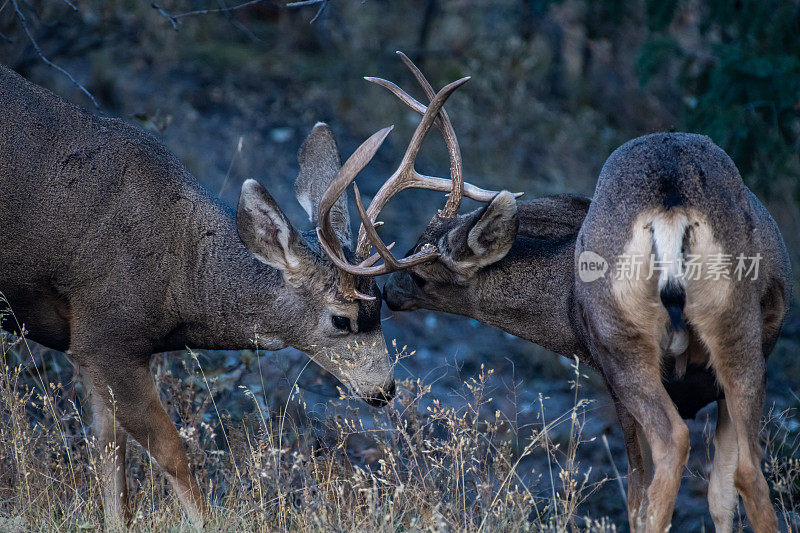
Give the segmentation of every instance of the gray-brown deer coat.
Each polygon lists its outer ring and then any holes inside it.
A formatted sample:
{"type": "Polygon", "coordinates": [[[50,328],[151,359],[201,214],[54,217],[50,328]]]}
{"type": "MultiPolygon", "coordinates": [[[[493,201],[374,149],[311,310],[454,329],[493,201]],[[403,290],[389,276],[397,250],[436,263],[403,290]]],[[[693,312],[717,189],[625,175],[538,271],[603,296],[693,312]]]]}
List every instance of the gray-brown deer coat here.
{"type": "Polygon", "coordinates": [[[430,309],[469,316],[569,357],[576,355],[604,376],[623,430],[629,459],[628,505],[631,528],[662,532],[668,527],[689,448],[688,430],[682,418],[693,417],[699,409],[716,399],[718,407],[714,465],[709,488],[709,507],[718,531],[730,531],[738,489],[743,498],[748,517],[757,531],[774,531],[778,526],[760,466],[759,421],[764,399],[765,359],[775,344],[790,301],[791,277],[788,255],[779,230],[765,208],[745,186],[731,159],[705,136],[665,132],[635,139],[616,150],[604,165],[593,200],[567,195],[517,203],[507,191],[499,194],[487,206],[456,218],[434,217],[411,252],[433,243],[442,253],[436,260],[390,276],[384,289],[385,301],[394,310],[430,309]],[[681,270],[691,261],[709,265],[721,255],[731,260],[727,279],[693,279],[681,270]],[[604,276],[584,282],[579,274],[588,252],[607,263],[604,276]],[[758,257],[759,273],[736,279],[737,256],[758,257]],[[644,263],[638,275],[618,277],[622,262],[635,255],[644,263]],[[659,267],[650,270],[651,255],[659,267]]]}
{"type": "MultiPolygon", "coordinates": [[[[291,345],[302,350],[373,405],[384,405],[394,393],[391,365],[380,326],[380,294],[372,277],[355,277],[356,288],[374,300],[345,299],[338,289],[341,272],[321,253],[315,232],[297,232],[268,192],[254,180],[244,182],[237,217],[206,190],[156,138],[118,120],[91,116],[0,65],[0,284],[0,292],[14,314],[2,326],[59,351],[69,350],[89,391],[98,443],[110,456],[105,468],[104,508],[111,525],[121,526],[126,512],[125,443],[127,433],[144,446],[170,479],[192,520],[201,524],[205,504],[189,469],[179,435],[160,403],[148,366],[152,353],[189,347],[210,349],[259,347],[272,350],[291,345]]],[[[317,124],[299,153],[300,173],[296,185],[298,197],[316,226],[321,191],[335,178],[341,166],[335,142],[327,125],[317,124]]],[[[351,245],[347,205],[342,198],[329,210],[332,228],[348,255],[351,245]]]]}

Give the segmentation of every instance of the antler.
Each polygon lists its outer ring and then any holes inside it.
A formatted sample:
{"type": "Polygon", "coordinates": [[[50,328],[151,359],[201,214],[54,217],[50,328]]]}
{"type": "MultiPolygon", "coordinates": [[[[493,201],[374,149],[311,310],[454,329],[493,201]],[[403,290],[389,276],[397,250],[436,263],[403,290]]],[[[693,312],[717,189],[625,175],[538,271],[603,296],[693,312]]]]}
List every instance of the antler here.
{"type": "MultiPolygon", "coordinates": [[[[446,111],[443,107],[433,121],[444,137],[451,163],[451,191],[445,206],[440,212],[440,216],[447,218],[456,217],[464,192],[461,152],[452,124],[446,111]]],[[[384,79],[372,77],[365,77],[367,81],[380,85],[388,89],[411,108],[422,115],[427,111],[426,107],[405,92],[398,86],[384,79]]],[[[404,53],[397,51],[398,55],[413,74],[429,100],[433,101],[435,97],[435,90],[417,67],[404,53]]],[[[385,199],[381,197],[379,192],[374,199],[381,200],[384,204],[380,204],[374,200],[376,207],[375,216],[383,208],[388,199],[396,193],[387,194],[385,199]]],[[[363,239],[361,230],[359,236],[359,243],[363,239]]],[[[413,158],[409,163],[413,171],[413,158]]],[[[381,191],[385,188],[385,184],[381,191]]]]}
{"type": "Polygon", "coordinates": [[[446,99],[460,86],[470,79],[462,78],[444,87],[433,99],[416,129],[399,168],[381,188],[369,207],[365,209],[356,186],[356,202],[364,231],[370,239],[356,249],[356,255],[363,257],[367,256],[371,246],[375,247],[378,257],[369,257],[357,265],[352,265],[344,259],[340,244],[330,226],[328,215],[331,206],[369,161],[392,128],[384,129],[372,136],[359,147],[343,166],[324,194],[319,206],[319,217],[320,225],[317,230],[321,245],[337,267],[351,274],[372,276],[381,275],[429,261],[439,256],[433,245],[404,259],[397,260],[377,234],[373,220],[379,211],[375,206],[382,207],[391,196],[413,184],[409,184],[410,179],[418,181],[418,186],[426,188],[425,177],[418,174],[413,167],[414,160],[427,133],[446,99]],[[374,265],[380,257],[384,260],[383,265],[374,265]],[[375,211],[374,215],[370,215],[369,211],[375,211]],[[381,138],[378,143],[372,141],[381,138]]]}
{"type": "MultiPolygon", "coordinates": [[[[344,265],[352,266],[345,258],[342,246],[330,222],[330,211],[337,200],[359,173],[369,162],[394,126],[390,126],[375,133],[358,147],[342,166],[334,179],[323,194],[318,206],[318,221],[319,225],[316,230],[320,244],[333,263],[343,271],[340,275],[340,290],[347,299],[351,300],[356,298],[370,300],[375,298],[361,293],[355,289],[355,281],[352,274],[344,265]]],[[[378,257],[374,257],[373,264],[377,261],[378,257]]]]}
{"type": "MultiPolygon", "coordinates": [[[[365,77],[366,80],[385,87],[407,105],[423,117],[397,170],[384,184],[375,195],[367,210],[369,223],[363,217],[358,236],[356,251],[357,255],[366,256],[375,241],[368,228],[375,225],[375,221],[381,210],[396,193],[408,188],[420,188],[449,193],[448,201],[438,215],[444,218],[452,218],[457,215],[463,196],[479,201],[486,202],[491,201],[498,192],[485,190],[463,181],[461,151],[450,119],[443,107],[444,101],[438,104],[439,110],[434,116],[433,122],[442,133],[448,150],[451,164],[451,180],[421,175],[414,167],[414,162],[422,141],[432,125],[426,121],[426,115],[435,108],[434,101],[437,95],[428,81],[412,61],[404,53],[397,51],[398,55],[413,74],[431,102],[428,108],[412,97],[395,84],[387,80],[373,77],[365,77]]],[[[458,87],[471,78],[467,77],[456,81],[442,89],[439,94],[454,85],[453,89],[446,94],[445,99],[458,87]]]]}
{"type": "MultiPolygon", "coordinates": [[[[459,87],[468,81],[469,77],[462,78],[447,85],[437,93],[410,59],[402,53],[397,53],[412,72],[430,100],[430,104],[426,107],[391,82],[378,78],[364,78],[388,89],[402,101],[422,116],[398,168],[379,190],[368,207],[364,208],[358,188],[354,183],[356,204],[362,222],[359,232],[355,255],[367,258],[355,265],[348,262],[328,219],[328,212],[336,200],[370,160],[392,128],[387,128],[375,134],[359,147],[343,166],[336,178],[327,189],[319,206],[319,225],[317,232],[321,246],[334,264],[345,274],[371,276],[385,274],[433,260],[440,254],[434,245],[428,244],[415,254],[402,259],[395,258],[390,251],[394,243],[386,246],[378,235],[375,228],[381,224],[375,222],[381,210],[395,194],[405,189],[414,187],[450,193],[446,205],[439,213],[440,217],[451,218],[456,216],[464,195],[477,201],[490,201],[498,193],[476,187],[463,181],[460,147],[450,120],[443,106],[448,97],[459,87]],[[451,180],[421,175],[414,167],[414,163],[426,135],[434,123],[441,130],[447,146],[451,163],[451,180]],[[369,256],[370,247],[375,247],[376,253],[369,256]],[[384,263],[375,265],[382,258],[384,263]]],[[[354,290],[354,279],[345,277],[340,288],[347,298],[370,298],[354,290]]]]}

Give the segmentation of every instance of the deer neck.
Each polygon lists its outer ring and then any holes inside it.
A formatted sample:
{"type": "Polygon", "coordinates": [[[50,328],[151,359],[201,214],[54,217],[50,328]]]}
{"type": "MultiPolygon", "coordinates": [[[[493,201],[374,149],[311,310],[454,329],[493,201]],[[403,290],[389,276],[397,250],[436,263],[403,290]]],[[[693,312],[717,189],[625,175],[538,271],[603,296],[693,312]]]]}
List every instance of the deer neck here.
{"type": "MultiPolygon", "coordinates": [[[[258,337],[260,347],[276,350],[285,346],[286,331],[277,309],[286,307],[288,295],[280,272],[260,262],[244,245],[238,235],[233,212],[213,199],[207,199],[184,220],[184,230],[175,254],[181,275],[175,277],[170,287],[168,304],[177,324],[167,340],[166,344],[211,349],[239,349],[255,347],[254,339],[258,337]]],[[[284,308],[283,317],[289,311],[284,308]]]]}
{"type": "Polygon", "coordinates": [[[506,257],[500,261],[481,270],[474,278],[470,316],[567,357],[575,355],[585,359],[588,355],[573,298],[575,236],[541,239],[518,236],[506,257]]]}

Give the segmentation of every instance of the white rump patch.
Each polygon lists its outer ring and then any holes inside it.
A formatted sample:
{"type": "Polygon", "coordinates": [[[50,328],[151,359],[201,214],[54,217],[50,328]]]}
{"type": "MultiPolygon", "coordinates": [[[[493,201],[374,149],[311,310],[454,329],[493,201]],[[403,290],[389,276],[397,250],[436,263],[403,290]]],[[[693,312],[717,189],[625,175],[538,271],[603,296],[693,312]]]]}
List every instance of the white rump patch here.
{"type": "Polygon", "coordinates": [[[683,259],[682,250],[684,237],[688,221],[687,217],[681,213],[670,214],[660,213],[653,217],[651,224],[654,246],[656,257],[659,262],[660,272],[658,283],[659,290],[663,289],[670,280],[685,288],[685,282],[683,278],[683,259]]]}

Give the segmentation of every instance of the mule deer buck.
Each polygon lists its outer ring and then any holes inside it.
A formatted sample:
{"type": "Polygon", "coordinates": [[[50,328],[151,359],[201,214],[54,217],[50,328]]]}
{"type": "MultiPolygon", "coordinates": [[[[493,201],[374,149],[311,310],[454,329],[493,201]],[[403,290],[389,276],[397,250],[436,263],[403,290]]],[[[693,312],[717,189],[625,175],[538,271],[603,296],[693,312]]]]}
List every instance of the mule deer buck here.
{"type": "MultiPolygon", "coordinates": [[[[628,507],[631,529],[660,532],[668,528],[689,448],[689,432],[682,418],[691,418],[710,401],[718,404],[714,462],[707,499],[717,531],[730,531],[739,490],[755,531],[774,531],[778,527],[760,466],[759,421],[764,399],[765,358],[773,349],[790,301],[791,277],[789,260],[780,232],[764,207],[746,187],[731,159],[705,136],[678,133],[649,135],[629,142],[611,154],[602,171],[593,200],[568,194],[518,203],[510,192],[500,192],[484,208],[458,216],[463,179],[455,174],[448,208],[435,215],[409,254],[429,251],[430,260],[389,276],[383,295],[390,309],[407,311],[422,308],[469,316],[569,357],[576,355],[604,377],[625,436],[629,464],[628,507]],[[741,257],[759,259],[760,271],[740,279],[713,266],[715,260],[741,257]],[[595,258],[607,264],[583,282],[578,266],[595,258]],[[627,257],[643,262],[637,276],[617,276],[627,257]],[[718,274],[702,271],[699,279],[688,274],[689,264],[704,265],[718,274]]],[[[378,239],[373,232],[378,210],[360,211],[359,251],[363,256],[378,239]]],[[[427,108],[387,80],[370,79],[387,88],[419,114],[427,108]]],[[[451,154],[461,154],[447,118],[440,122],[451,154]]],[[[434,93],[420,72],[403,56],[430,99],[434,93]]],[[[382,199],[400,187],[390,181],[375,196],[382,199]]],[[[461,173],[460,155],[450,166],[461,173]]]]}
{"type": "MultiPolygon", "coordinates": [[[[373,406],[384,406],[394,395],[392,368],[380,326],[380,293],[373,277],[383,271],[373,268],[381,255],[354,257],[343,189],[369,161],[391,128],[373,134],[342,166],[334,138],[326,124],[316,124],[299,152],[300,173],[295,183],[296,196],[320,233],[296,231],[270,194],[254,179],[243,184],[236,216],[209,194],[164,146],[151,136],[120,121],[91,116],[0,65],[0,135],[0,290],[17,319],[4,325],[50,348],[70,352],[89,392],[100,449],[111,451],[104,467],[104,506],[107,522],[118,527],[124,523],[127,507],[125,466],[126,434],[142,444],[169,478],[192,522],[202,523],[205,504],[189,468],[179,435],[160,403],[148,366],[152,353],[185,348],[232,349],[258,346],[271,350],[294,345],[373,406]],[[367,269],[354,276],[334,264],[356,259],[367,269]],[[328,260],[320,245],[334,252],[335,261],[328,260]]],[[[443,102],[463,80],[443,92],[424,117],[408,149],[412,160],[443,102]]],[[[391,263],[394,271],[431,258],[425,251],[416,257],[391,263]]],[[[486,199],[497,193],[475,189],[474,197],[486,199]]],[[[450,180],[439,180],[438,187],[449,189],[450,180]]]]}

